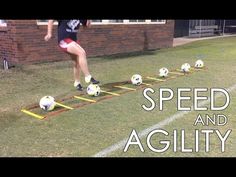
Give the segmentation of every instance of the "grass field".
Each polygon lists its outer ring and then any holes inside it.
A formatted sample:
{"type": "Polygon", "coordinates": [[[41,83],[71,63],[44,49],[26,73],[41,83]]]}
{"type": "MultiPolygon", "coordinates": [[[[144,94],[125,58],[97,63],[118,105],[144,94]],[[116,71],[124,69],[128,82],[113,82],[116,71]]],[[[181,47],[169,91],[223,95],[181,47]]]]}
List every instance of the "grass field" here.
{"type": "MultiPolygon", "coordinates": [[[[40,98],[46,95],[50,95],[58,99],[72,95],[77,93],[73,88],[72,65],[72,61],[68,61],[18,66],[7,71],[0,70],[0,156],[27,156],[51,156],[55,157],[67,156],[85,157],[92,156],[106,148],[128,137],[133,129],[139,132],[160,122],[177,113],[176,106],[176,88],[188,87],[193,88],[198,87],[211,88],[213,87],[228,88],[236,84],[236,36],[209,40],[199,41],[173,48],[126,55],[91,58],[88,59],[90,69],[92,74],[97,78],[102,81],[103,84],[128,80],[134,74],[138,73],[144,76],[155,75],[161,67],[167,67],[169,70],[179,68],[183,63],[187,62],[193,65],[197,59],[201,58],[204,62],[208,69],[204,71],[195,72],[187,76],[177,78],[153,85],[152,88],[157,91],[152,97],[156,100],[158,99],[158,89],[161,87],[167,87],[174,90],[174,99],[166,103],[163,112],[156,109],[150,112],[144,111],[140,105],[149,103],[142,95],[143,89],[106,100],[100,102],[62,113],[44,120],[39,120],[31,117],[21,112],[21,109],[32,104],[38,103],[40,98]]],[[[179,152],[173,152],[173,145],[171,144],[168,150],[162,153],[154,153],[147,147],[146,140],[146,135],[140,139],[146,152],[142,153],[137,146],[131,146],[125,154],[122,148],[114,151],[107,156],[120,157],[157,157],[236,157],[236,90],[230,91],[230,106],[225,110],[220,112],[210,111],[193,111],[170,123],[161,128],[171,133],[169,137],[159,136],[153,136],[152,143],[154,147],[164,147],[157,142],[165,139],[170,140],[173,138],[172,133],[174,129],[178,129],[178,135],[183,128],[186,134],[186,147],[194,147],[194,129],[219,129],[223,134],[229,129],[233,130],[226,142],[226,148],[224,154],[220,150],[220,142],[215,133],[210,136],[210,152],[204,152],[205,147],[203,135],[200,136],[199,148],[199,152],[187,153],[179,152]],[[202,115],[224,114],[228,119],[228,123],[224,126],[216,126],[212,125],[208,126],[193,126],[195,119],[199,113],[202,115]]],[[[217,100],[219,105],[224,103],[224,99],[220,97],[217,100]]],[[[192,100],[187,103],[192,106],[192,100]]],[[[180,142],[180,136],[177,141],[180,142]]]]}

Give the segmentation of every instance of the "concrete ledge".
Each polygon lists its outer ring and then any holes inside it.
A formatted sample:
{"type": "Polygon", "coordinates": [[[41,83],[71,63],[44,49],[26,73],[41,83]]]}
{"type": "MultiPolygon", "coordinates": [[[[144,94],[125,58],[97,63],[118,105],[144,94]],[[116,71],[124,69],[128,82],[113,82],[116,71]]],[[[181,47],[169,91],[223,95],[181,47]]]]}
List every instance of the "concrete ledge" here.
{"type": "Polygon", "coordinates": [[[188,37],[174,38],[173,43],[173,47],[174,47],[190,43],[196,41],[202,40],[213,39],[218,38],[231,37],[236,36],[236,34],[232,35],[223,35],[219,36],[207,37],[191,38],[188,37]]]}

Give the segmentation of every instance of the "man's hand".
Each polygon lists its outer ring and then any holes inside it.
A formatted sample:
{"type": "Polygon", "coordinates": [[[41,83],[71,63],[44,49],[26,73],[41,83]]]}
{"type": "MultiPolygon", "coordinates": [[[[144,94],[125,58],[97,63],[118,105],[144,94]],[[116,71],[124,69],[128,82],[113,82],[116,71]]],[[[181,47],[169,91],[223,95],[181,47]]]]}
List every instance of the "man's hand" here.
{"type": "Polygon", "coordinates": [[[91,20],[87,20],[86,25],[86,27],[90,27],[91,25],[91,20]]]}
{"type": "Polygon", "coordinates": [[[51,34],[47,34],[44,38],[45,41],[49,41],[51,39],[52,35],[51,34]]]}

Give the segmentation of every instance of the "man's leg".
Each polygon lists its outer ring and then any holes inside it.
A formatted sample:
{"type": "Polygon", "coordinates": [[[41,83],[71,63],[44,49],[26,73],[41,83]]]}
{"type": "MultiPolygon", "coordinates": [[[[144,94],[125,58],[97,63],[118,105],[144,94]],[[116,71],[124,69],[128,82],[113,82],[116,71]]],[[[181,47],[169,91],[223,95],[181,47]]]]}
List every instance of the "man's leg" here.
{"type": "Polygon", "coordinates": [[[81,70],[78,62],[77,57],[76,55],[70,54],[71,59],[74,61],[73,71],[74,75],[75,82],[74,83],[74,88],[75,86],[78,90],[82,91],[83,89],[83,88],[80,82],[80,72],[81,70]]]}
{"type": "Polygon", "coordinates": [[[81,69],[85,76],[91,75],[90,74],[88,68],[86,56],[86,54],[84,50],[80,45],[73,41],[72,43],[71,41],[71,43],[67,45],[67,52],[71,53],[72,54],[77,55],[77,61],[81,68],[81,69]]]}
{"type": "Polygon", "coordinates": [[[95,84],[97,84],[100,82],[98,81],[97,81],[91,76],[89,71],[87,62],[86,53],[82,47],[80,45],[73,41],[74,42],[69,43],[67,46],[67,52],[71,54],[77,55],[77,65],[78,63],[80,67],[85,76],[85,79],[86,83],[89,83],[90,81],[95,84]]]}

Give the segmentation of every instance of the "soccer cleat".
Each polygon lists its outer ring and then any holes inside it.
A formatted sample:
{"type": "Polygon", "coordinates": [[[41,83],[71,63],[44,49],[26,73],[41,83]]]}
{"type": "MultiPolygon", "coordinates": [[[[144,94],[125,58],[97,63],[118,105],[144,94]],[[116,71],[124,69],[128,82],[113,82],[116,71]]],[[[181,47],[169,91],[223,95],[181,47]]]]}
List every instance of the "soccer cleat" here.
{"type": "Polygon", "coordinates": [[[96,80],[90,75],[89,75],[85,77],[85,81],[86,83],[99,84],[100,82],[96,80]]]}
{"type": "Polygon", "coordinates": [[[100,82],[96,80],[92,77],[91,76],[90,82],[93,84],[99,84],[100,82]]]}
{"type": "Polygon", "coordinates": [[[78,84],[76,87],[77,90],[79,91],[83,91],[83,88],[81,84],[78,84]]]}

